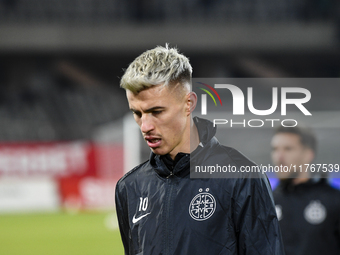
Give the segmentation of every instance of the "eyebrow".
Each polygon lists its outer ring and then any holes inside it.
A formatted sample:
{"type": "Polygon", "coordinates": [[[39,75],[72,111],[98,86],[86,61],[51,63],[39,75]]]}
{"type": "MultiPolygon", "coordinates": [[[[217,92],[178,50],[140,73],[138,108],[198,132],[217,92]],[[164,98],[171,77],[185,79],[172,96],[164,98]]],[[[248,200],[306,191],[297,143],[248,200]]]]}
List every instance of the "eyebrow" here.
{"type": "MultiPolygon", "coordinates": [[[[145,110],[144,112],[149,113],[147,112],[151,112],[157,110],[161,110],[165,109],[165,107],[159,106],[154,106],[156,107],[152,107],[150,108],[145,110]]],[[[137,112],[135,113],[141,112],[132,108],[129,109],[133,112],[137,112]]]]}

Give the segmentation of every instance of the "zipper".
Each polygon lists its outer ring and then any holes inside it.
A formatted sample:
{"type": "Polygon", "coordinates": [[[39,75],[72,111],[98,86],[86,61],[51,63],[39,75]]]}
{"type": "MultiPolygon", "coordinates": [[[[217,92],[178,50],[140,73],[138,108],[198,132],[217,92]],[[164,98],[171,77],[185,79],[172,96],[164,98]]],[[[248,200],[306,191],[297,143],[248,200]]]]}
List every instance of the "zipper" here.
{"type": "Polygon", "coordinates": [[[172,164],[171,168],[170,173],[171,174],[166,177],[167,179],[171,178],[174,174],[173,173],[174,167],[172,164]]]}
{"type": "Polygon", "coordinates": [[[172,205],[174,185],[174,181],[172,177],[173,176],[174,176],[172,171],[171,173],[167,178],[167,183],[169,191],[168,194],[166,202],[165,215],[165,255],[171,255],[172,253],[172,239],[173,241],[172,235],[173,231],[171,227],[172,226],[170,218],[172,218],[172,205]]]}

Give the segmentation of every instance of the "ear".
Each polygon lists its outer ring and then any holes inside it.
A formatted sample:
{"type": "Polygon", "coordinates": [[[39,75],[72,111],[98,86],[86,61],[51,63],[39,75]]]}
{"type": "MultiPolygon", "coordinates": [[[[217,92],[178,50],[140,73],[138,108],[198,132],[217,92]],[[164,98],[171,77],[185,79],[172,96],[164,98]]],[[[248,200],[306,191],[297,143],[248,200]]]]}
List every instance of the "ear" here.
{"type": "Polygon", "coordinates": [[[306,150],[305,153],[304,157],[304,161],[310,163],[314,160],[315,154],[312,149],[308,148],[304,149],[306,150]]]}
{"type": "Polygon", "coordinates": [[[195,92],[191,92],[189,93],[188,93],[186,97],[187,101],[187,106],[186,110],[188,116],[189,115],[193,112],[196,107],[197,103],[197,94],[195,92]]]}

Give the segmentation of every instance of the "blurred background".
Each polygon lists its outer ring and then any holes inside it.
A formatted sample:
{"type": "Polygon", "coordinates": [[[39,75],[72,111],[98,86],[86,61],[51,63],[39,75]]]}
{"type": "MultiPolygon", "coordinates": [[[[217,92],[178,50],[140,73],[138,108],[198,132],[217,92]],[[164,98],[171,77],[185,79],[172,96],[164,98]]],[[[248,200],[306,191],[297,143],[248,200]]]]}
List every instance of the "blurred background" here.
{"type": "MultiPolygon", "coordinates": [[[[340,77],[339,51],[340,41],[340,4],[334,0],[258,0],[254,1],[216,0],[157,1],[151,0],[0,0],[0,215],[0,254],[90,254],[123,254],[114,213],[114,190],[117,180],[131,167],[148,158],[149,151],[143,144],[137,127],[131,119],[123,90],[119,88],[119,81],[129,63],[145,50],[167,43],[178,48],[189,57],[194,70],[193,77],[277,78],[298,77],[340,77]]],[[[226,138],[226,144],[236,147],[248,156],[264,163],[270,163],[269,154],[268,133],[256,137],[262,143],[261,150],[247,152],[248,131],[245,129],[226,138]],[[238,138],[234,145],[232,137],[238,138]]],[[[340,90],[335,87],[330,100],[323,98],[322,106],[317,102],[312,107],[316,110],[338,110],[337,101],[340,90]]],[[[327,140],[337,145],[332,139],[339,131],[336,126],[330,131],[321,131],[321,138],[326,137],[324,148],[327,149],[327,140]]],[[[336,112],[333,118],[340,116],[336,112]]]]}

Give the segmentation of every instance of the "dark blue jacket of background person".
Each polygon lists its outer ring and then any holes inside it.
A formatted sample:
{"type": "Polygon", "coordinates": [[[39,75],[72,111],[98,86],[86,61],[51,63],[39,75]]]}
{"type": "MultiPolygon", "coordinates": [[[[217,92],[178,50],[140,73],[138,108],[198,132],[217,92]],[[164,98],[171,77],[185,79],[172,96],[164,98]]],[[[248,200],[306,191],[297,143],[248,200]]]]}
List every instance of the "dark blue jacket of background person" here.
{"type": "Polygon", "coordinates": [[[246,178],[240,174],[237,178],[190,178],[190,158],[192,164],[207,165],[230,165],[235,166],[239,169],[242,165],[255,165],[251,161],[234,149],[220,145],[214,135],[216,131],[211,122],[206,120],[194,117],[194,121],[198,129],[201,145],[190,154],[179,153],[174,162],[167,156],[156,155],[152,153],[148,161],[138,166],[121,178],[116,187],[116,207],[121,235],[126,254],[162,255],[220,255],[224,254],[279,255],[284,254],[280,231],[273,200],[270,186],[266,176],[258,174],[257,178],[246,178]]]}
{"type": "Polygon", "coordinates": [[[340,255],[340,191],[330,186],[326,179],[310,179],[309,181],[295,185],[292,184],[292,179],[284,181],[281,181],[279,185],[273,192],[276,205],[277,214],[282,232],[282,236],[285,246],[285,251],[287,255],[340,255]]]}

